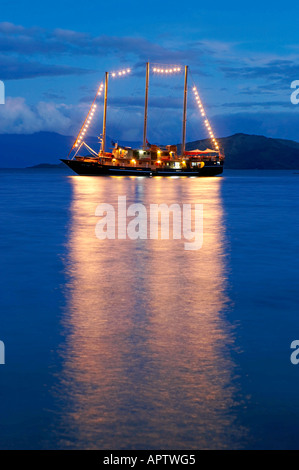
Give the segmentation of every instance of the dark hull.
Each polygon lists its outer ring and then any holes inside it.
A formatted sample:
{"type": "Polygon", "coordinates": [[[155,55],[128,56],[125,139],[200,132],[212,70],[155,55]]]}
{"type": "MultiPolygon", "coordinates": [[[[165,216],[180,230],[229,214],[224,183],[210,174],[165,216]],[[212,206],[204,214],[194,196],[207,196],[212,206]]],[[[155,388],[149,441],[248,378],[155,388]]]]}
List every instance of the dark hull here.
{"type": "Polygon", "coordinates": [[[102,165],[96,162],[81,161],[62,159],[61,161],[79,175],[94,176],[114,176],[112,175],[121,176],[119,175],[126,176],[192,176],[196,177],[203,176],[217,176],[223,172],[223,162],[219,165],[211,163],[212,164],[206,164],[203,168],[189,169],[175,169],[161,168],[153,169],[141,167],[121,167],[106,165],[102,165]]]}

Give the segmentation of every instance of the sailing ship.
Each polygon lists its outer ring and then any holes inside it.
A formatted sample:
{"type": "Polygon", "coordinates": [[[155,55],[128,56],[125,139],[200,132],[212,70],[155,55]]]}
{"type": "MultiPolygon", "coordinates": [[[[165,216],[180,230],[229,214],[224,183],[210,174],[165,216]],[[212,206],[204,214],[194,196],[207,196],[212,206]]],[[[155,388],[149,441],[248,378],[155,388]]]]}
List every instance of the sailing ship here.
{"type": "MultiPolygon", "coordinates": [[[[223,173],[224,155],[214,135],[195,84],[192,88],[198,109],[202,116],[209,135],[212,148],[190,150],[186,150],[187,97],[188,87],[188,66],[184,66],[184,90],[182,132],[182,145],[152,145],[148,143],[147,136],[148,103],[149,87],[150,65],[147,61],[146,66],[143,144],[140,148],[133,148],[115,143],[111,152],[106,152],[106,130],[109,72],[105,72],[105,86],[102,82],[77,137],[66,159],[60,160],[79,175],[87,175],[100,176],[104,175],[147,176],[215,176],[223,173]],[[101,146],[98,153],[83,140],[96,109],[96,98],[104,92],[103,128],[100,140],[101,146]],[[79,152],[83,148],[87,149],[88,155],[80,156],[79,152]]],[[[170,75],[181,71],[181,67],[170,67],[154,66],[153,72],[170,75]]],[[[129,73],[131,69],[126,69],[117,74],[122,75],[129,73]]],[[[112,77],[116,76],[116,73],[111,73],[112,77]]]]}

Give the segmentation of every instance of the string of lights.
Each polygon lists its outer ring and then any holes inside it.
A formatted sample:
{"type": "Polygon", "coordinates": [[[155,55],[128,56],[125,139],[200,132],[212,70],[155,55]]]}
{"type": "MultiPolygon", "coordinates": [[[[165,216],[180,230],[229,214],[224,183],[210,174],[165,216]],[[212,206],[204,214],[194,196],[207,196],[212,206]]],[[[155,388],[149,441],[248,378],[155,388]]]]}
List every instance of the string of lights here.
{"type": "Polygon", "coordinates": [[[179,72],[181,72],[182,68],[180,67],[165,67],[167,68],[159,67],[153,67],[152,70],[155,73],[167,74],[171,74],[179,72]]]}
{"type": "Polygon", "coordinates": [[[111,72],[111,76],[114,78],[116,77],[120,77],[128,74],[132,71],[131,70],[129,67],[128,69],[124,69],[117,72],[111,72]]]}
{"type": "Polygon", "coordinates": [[[197,89],[196,86],[193,86],[192,90],[194,94],[194,95],[197,105],[202,117],[204,118],[204,122],[205,126],[206,127],[215,150],[219,151],[219,146],[209,121],[206,115],[206,113],[202,103],[197,89]]]}
{"type": "MultiPolygon", "coordinates": [[[[90,125],[94,116],[96,110],[97,104],[95,103],[97,98],[102,95],[104,86],[103,82],[102,82],[99,87],[97,91],[96,95],[90,107],[86,117],[82,125],[74,143],[69,153],[70,156],[70,154],[74,148],[78,149],[78,148],[81,144],[90,125]]],[[[124,76],[130,73],[132,69],[128,68],[124,69],[117,72],[112,72],[110,73],[113,78],[118,77],[124,76]]]]}
{"type": "Polygon", "coordinates": [[[95,102],[97,98],[97,97],[102,95],[104,85],[102,81],[97,91],[96,95],[90,107],[86,117],[82,125],[70,152],[75,148],[79,148],[78,147],[81,143],[90,125],[95,113],[97,105],[95,102]]]}

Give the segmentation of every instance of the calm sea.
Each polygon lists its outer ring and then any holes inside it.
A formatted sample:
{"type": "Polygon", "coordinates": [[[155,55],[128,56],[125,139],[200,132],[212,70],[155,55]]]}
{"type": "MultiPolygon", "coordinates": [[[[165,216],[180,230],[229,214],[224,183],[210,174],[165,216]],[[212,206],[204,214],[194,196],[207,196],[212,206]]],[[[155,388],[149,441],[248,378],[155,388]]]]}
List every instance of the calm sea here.
{"type": "Polygon", "coordinates": [[[84,448],[88,449],[299,449],[299,367],[290,363],[291,342],[299,338],[299,175],[293,172],[265,171],[225,171],[224,176],[216,178],[104,178],[80,177],[61,170],[0,170],[0,250],[1,262],[0,339],[5,343],[6,365],[0,365],[0,449],[84,448]],[[116,205],[118,196],[125,196],[128,203],[203,204],[204,218],[203,246],[200,250],[186,251],[182,240],[99,240],[95,235],[95,209],[100,202],[116,205]]]}

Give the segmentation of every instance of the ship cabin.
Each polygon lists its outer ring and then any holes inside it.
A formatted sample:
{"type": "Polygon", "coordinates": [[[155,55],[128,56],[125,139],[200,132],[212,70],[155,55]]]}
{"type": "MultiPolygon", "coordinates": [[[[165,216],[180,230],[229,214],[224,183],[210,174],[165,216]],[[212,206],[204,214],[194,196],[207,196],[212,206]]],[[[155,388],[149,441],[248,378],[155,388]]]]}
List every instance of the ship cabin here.
{"type": "MultiPolygon", "coordinates": [[[[121,166],[130,163],[131,165],[146,166],[146,167],[153,166],[159,167],[160,166],[174,166],[170,163],[173,163],[178,158],[177,153],[177,146],[173,145],[168,145],[164,147],[153,145],[148,146],[148,148],[144,149],[134,149],[127,147],[115,145],[115,147],[112,152],[112,159],[109,160],[115,166],[121,166]]],[[[101,157],[106,160],[106,153],[105,157],[101,157]]]]}
{"type": "Polygon", "coordinates": [[[186,151],[185,150],[184,155],[187,161],[188,159],[189,165],[187,166],[194,167],[198,167],[202,168],[207,162],[211,163],[215,165],[221,165],[221,161],[223,158],[219,151],[216,151],[208,148],[204,150],[195,149],[195,150],[186,151]]]}

